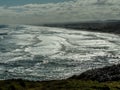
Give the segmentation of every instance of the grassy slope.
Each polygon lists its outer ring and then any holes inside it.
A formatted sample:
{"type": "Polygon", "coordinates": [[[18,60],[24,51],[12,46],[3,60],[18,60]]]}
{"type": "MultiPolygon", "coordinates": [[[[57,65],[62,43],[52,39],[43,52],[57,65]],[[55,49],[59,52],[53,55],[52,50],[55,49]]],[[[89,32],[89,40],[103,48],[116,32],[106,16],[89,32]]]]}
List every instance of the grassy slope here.
{"type": "Polygon", "coordinates": [[[34,82],[18,80],[14,80],[0,81],[0,90],[120,90],[120,81],[116,82],[115,81],[113,82],[102,82],[100,83],[96,81],[85,81],[70,79],[68,80],[64,80],[54,81],[38,82],[34,82]]]}

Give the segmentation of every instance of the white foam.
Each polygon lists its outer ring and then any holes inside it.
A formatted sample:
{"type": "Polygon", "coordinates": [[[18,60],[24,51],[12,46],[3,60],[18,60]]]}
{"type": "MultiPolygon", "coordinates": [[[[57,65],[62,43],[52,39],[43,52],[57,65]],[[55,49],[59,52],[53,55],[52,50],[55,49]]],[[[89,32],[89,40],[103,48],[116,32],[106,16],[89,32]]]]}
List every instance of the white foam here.
{"type": "MultiPolygon", "coordinates": [[[[0,47],[0,63],[4,63],[0,69],[4,74],[4,70],[2,71],[3,68],[7,70],[8,72],[14,76],[32,80],[37,78],[42,78],[43,80],[64,78],[70,76],[79,72],[80,73],[88,69],[90,69],[94,67],[101,67],[107,64],[116,64],[120,62],[120,58],[116,58],[106,56],[108,55],[112,55],[117,54],[115,55],[120,55],[120,36],[118,35],[105,33],[101,33],[85,31],[70,30],[66,29],[54,28],[44,27],[34,26],[24,25],[22,29],[17,30],[13,27],[8,28],[5,32],[10,34],[6,35],[2,40],[2,36],[1,38],[0,47]],[[21,62],[19,64],[19,61],[23,61],[21,62]],[[27,65],[24,64],[26,63],[27,65]]],[[[0,30],[2,33],[3,31],[4,30],[0,30]]]]}

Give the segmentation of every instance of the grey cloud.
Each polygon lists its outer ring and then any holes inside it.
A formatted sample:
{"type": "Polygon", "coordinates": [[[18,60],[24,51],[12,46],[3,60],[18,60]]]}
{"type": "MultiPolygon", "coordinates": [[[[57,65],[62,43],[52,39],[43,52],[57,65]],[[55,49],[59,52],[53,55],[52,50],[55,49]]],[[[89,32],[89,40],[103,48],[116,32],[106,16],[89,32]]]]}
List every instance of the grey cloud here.
{"type": "Polygon", "coordinates": [[[102,5],[106,4],[108,0],[97,0],[96,4],[101,5],[102,5]]]}
{"type": "Polygon", "coordinates": [[[59,3],[53,4],[55,3],[41,4],[29,4],[21,6],[13,6],[5,8],[6,7],[0,7],[0,23],[9,24],[9,23],[26,24],[34,24],[45,23],[62,22],[72,22],[81,21],[98,20],[116,19],[120,19],[119,15],[120,13],[120,4],[119,0],[84,0],[74,0],[76,1],[72,1],[59,3]],[[101,5],[103,6],[98,6],[101,5]]]}

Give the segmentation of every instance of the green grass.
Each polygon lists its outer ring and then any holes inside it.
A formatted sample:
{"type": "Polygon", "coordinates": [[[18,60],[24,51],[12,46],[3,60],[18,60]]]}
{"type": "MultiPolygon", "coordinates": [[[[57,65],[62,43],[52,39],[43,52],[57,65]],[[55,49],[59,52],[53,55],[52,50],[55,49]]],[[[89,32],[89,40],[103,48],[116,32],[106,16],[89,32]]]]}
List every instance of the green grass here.
{"type": "Polygon", "coordinates": [[[49,81],[37,82],[31,81],[15,80],[10,80],[0,81],[0,90],[120,90],[120,81],[105,82],[101,82],[101,83],[96,81],[92,81],[88,80],[88,81],[77,80],[71,79],[67,79],[69,80],[63,80],[49,81]]]}

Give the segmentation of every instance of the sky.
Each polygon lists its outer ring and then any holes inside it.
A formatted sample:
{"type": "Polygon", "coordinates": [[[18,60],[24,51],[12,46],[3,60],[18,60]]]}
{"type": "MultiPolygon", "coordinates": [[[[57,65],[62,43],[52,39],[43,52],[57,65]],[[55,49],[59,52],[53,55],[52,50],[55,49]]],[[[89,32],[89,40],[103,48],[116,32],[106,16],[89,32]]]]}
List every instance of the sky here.
{"type": "Polygon", "coordinates": [[[89,21],[100,20],[119,20],[120,18],[120,1],[118,0],[0,0],[0,24],[35,24],[52,23],[56,23],[73,22],[89,21]]]}
{"type": "Polygon", "coordinates": [[[70,1],[72,0],[0,0],[0,5],[3,6],[15,6],[29,4],[35,4],[39,3],[39,4],[52,3],[56,3],[61,2],[70,1]]]}

